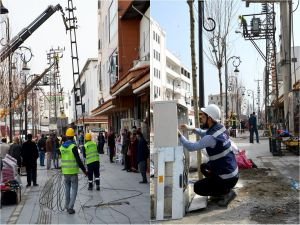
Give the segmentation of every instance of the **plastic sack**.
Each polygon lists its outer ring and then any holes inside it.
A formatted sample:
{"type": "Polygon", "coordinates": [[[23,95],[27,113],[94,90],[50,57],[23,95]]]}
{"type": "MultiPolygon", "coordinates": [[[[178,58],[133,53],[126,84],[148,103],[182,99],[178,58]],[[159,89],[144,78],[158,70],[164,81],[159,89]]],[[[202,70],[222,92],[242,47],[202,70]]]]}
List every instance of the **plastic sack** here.
{"type": "Polygon", "coordinates": [[[248,169],[253,167],[253,164],[251,160],[249,159],[247,159],[246,152],[245,150],[242,150],[240,151],[235,155],[239,170],[240,169],[248,169]]]}

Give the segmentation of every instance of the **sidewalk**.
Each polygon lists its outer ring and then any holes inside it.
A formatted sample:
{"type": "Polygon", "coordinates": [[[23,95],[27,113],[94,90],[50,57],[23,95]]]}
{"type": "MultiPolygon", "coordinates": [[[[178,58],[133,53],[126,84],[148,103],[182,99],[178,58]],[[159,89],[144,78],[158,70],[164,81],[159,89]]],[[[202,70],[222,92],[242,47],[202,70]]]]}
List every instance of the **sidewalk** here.
{"type": "Polygon", "coordinates": [[[71,215],[64,211],[60,211],[58,205],[64,206],[64,199],[59,199],[58,193],[63,193],[63,181],[63,177],[58,176],[59,170],[52,169],[47,171],[45,167],[38,166],[38,175],[37,181],[39,185],[38,187],[25,188],[26,182],[26,176],[21,177],[23,186],[22,191],[22,201],[17,205],[7,206],[3,206],[1,210],[1,224],[91,224],[112,224],[149,223],[150,215],[150,205],[149,184],[138,184],[142,179],[140,173],[135,173],[122,171],[123,166],[115,163],[111,164],[107,155],[101,155],[100,182],[101,190],[99,191],[94,190],[92,191],[87,191],[87,178],[82,174],[79,175],[79,185],[77,197],[74,209],[76,213],[71,215]],[[56,183],[52,186],[57,188],[42,198],[40,196],[47,181],[51,179],[55,178],[56,183]],[[44,207],[39,204],[40,200],[45,203],[44,207]],[[59,191],[58,187],[62,187],[62,189],[59,191]],[[62,178],[60,183],[59,178],[62,178]]]}

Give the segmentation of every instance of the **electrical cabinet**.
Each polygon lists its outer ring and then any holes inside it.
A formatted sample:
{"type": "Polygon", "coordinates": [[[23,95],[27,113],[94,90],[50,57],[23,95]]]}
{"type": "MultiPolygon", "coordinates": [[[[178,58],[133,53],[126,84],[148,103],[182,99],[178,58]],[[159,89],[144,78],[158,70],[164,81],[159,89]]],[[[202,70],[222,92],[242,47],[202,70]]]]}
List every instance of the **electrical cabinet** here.
{"type": "Polygon", "coordinates": [[[162,220],[166,218],[178,219],[183,217],[189,204],[188,172],[189,164],[189,153],[179,144],[177,131],[179,124],[188,124],[188,111],[186,107],[179,104],[175,101],[162,101],[153,103],[154,148],[152,161],[154,161],[154,177],[153,181],[154,185],[154,207],[152,207],[154,217],[158,220],[162,220]]]}

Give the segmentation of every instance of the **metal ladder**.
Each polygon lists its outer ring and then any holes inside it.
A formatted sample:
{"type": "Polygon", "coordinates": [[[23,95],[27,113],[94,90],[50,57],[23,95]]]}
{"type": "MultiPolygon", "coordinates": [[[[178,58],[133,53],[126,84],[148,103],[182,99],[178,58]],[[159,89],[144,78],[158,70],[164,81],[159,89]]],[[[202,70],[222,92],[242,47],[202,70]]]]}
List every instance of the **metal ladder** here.
{"type": "Polygon", "coordinates": [[[78,112],[77,107],[80,106],[81,108],[82,123],[84,126],[84,116],[82,100],[81,89],[81,84],[79,70],[79,63],[77,46],[76,35],[76,29],[78,28],[77,23],[77,19],[74,14],[75,9],[77,8],[73,6],[73,2],[72,0],[68,0],[68,6],[65,10],[68,12],[68,16],[66,19],[67,24],[68,22],[68,26],[67,30],[70,32],[71,50],[72,67],[73,71],[73,84],[74,82],[73,90],[74,94],[75,110],[75,123],[79,124],[78,123],[78,112]]]}

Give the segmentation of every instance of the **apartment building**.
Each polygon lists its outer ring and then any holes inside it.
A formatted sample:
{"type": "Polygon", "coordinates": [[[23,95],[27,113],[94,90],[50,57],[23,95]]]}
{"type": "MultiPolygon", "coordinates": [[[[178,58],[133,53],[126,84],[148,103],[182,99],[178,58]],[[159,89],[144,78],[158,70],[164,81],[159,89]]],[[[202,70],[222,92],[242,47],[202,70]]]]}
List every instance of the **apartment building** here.
{"type": "Polygon", "coordinates": [[[151,66],[150,71],[151,83],[151,87],[150,89],[151,93],[150,102],[158,101],[175,100],[180,104],[188,108],[189,114],[189,120],[191,125],[195,124],[194,123],[194,115],[191,103],[192,95],[192,79],[190,70],[185,66],[183,64],[178,57],[177,57],[167,49],[166,44],[166,33],[161,27],[155,20],[151,19],[151,37],[150,41],[151,53],[151,66]]]}
{"type": "Polygon", "coordinates": [[[149,42],[149,27],[150,1],[130,0],[126,1],[122,0],[112,0],[108,1],[98,1],[98,78],[99,85],[98,94],[99,92],[98,106],[92,110],[92,116],[108,116],[108,129],[111,131],[119,132],[121,128],[126,128],[131,129],[133,125],[141,127],[144,132],[145,136],[147,136],[149,124],[149,95],[150,77],[149,73],[150,69],[149,53],[150,49],[149,42]]]}

